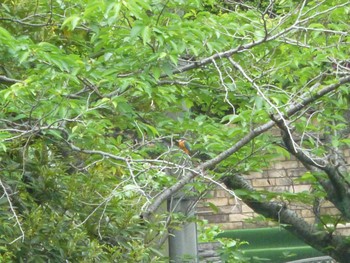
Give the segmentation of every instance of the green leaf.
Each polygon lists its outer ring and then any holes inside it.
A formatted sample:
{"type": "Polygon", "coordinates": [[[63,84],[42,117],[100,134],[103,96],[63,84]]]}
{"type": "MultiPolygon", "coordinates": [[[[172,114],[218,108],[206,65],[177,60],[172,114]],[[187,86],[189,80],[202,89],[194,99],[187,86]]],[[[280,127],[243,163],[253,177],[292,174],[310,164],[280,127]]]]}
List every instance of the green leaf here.
{"type": "Polygon", "coordinates": [[[143,27],[141,31],[141,35],[143,40],[143,44],[145,45],[149,43],[151,39],[151,30],[149,26],[144,26],[146,27],[143,27]]]}
{"type": "Polygon", "coordinates": [[[81,19],[82,18],[77,15],[72,15],[74,16],[71,16],[65,19],[61,26],[62,30],[64,28],[66,28],[71,31],[73,31],[77,26],[81,19]]]}
{"type": "Polygon", "coordinates": [[[142,31],[143,33],[145,26],[141,21],[137,21],[136,23],[135,21],[135,25],[132,28],[130,32],[130,36],[133,38],[137,37],[138,35],[139,37],[142,31]]]}
{"type": "Polygon", "coordinates": [[[24,53],[20,56],[19,60],[20,65],[21,64],[26,61],[29,56],[31,53],[30,51],[26,51],[28,52],[22,52],[24,53]]]}
{"type": "Polygon", "coordinates": [[[207,203],[208,205],[215,214],[216,214],[220,211],[218,207],[214,204],[210,202],[207,203]]]}
{"type": "Polygon", "coordinates": [[[13,37],[12,36],[5,28],[1,27],[0,28],[0,41],[1,39],[4,44],[9,44],[11,40],[12,41],[13,41],[13,37]]]}

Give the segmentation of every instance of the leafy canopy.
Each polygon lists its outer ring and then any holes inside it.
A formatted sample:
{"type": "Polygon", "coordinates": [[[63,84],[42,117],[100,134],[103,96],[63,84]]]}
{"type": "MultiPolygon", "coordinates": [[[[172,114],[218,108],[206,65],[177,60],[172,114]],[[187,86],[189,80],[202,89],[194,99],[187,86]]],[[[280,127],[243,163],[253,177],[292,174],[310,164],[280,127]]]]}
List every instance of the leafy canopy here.
{"type": "MultiPolygon", "coordinates": [[[[269,121],[271,114],[284,115],[291,105],[299,103],[306,95],[317,92],[325,86],[336,82],[344,69],[342,62],[348,58],[349,24],[343,19],[349,15],[349,5],[344,1],[298,1],[286,0],[267,5],[254,0],[243,4],[225,1],[197,0],[184,1],[134,0],[122,1],[100,0],[55,0],[48,1],[6,0],[1,3],[0,19],[0,176],[2,184],[1,211],[1,259],[28,262],[90,261],[160,262],[163,257],[154,246],[155,232],[163,233],[167,227],[164,215],[156,218],[161,224],[142,221],[139,216],[153,200],[156,194],[173,185],[179,180],[178,171],[184,165],[195,165],[215,156],[237,142],[254,127],[269,121]],[[190,159],[175,146],[175,140],[185,136],[197,154],[190,159]],[[312,86],[321,79],[323,84],[312,86]]],[[[248,143],[223,161],[211,175],[214,181],[230,172],[243,173],[262,170],[277,155],[288,154],[275,145],[278,139],[270,134],[264,134],[248,143]]],[[[312,106],[313,114],[294,118],[296,131],[305,132],[319,131],[316,123],[325,123],[329,132],[340,130],[347,125],[341,113],[348,109],[346,87],[312,106]],[[335,117],[336,123],[328,122],[335,117]]],[[[311,136],[301,144],[317,155],[322,156],[326,150],[311,136]]],[[[205,190],[207,181],[201,177],[192,184],[200,193],[205,190]]],[[[347,145],[349,140],[336,136],[331,143],[335,146],[347,145]]]]}

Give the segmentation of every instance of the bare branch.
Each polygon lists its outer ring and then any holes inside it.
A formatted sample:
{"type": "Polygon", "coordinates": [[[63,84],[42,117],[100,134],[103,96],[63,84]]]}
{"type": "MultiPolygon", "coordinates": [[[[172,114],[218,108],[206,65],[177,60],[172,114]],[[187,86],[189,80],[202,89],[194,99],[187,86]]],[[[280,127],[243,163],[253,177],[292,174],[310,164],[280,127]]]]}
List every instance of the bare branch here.
{"type": "MultiPolygon", "coordinates": [[[[341,7],[342,7],[346,6],[350,4],[350,1],[347,1],[347,2],[337,5],[331,7],[325,10],[318,12],[313,15],[299,21],[299,23],[304,23],[309,21],[321,15],[328,13],[341,7]]],[[[312,11],[310,10],[309,10],[309,11],[303,14],[304,17],[308,12],[312,11]]],[[[321,1],[320,4],[322,3],[321,1]]],[[[315,7],[317,7],[316,5],[315,7]]]]}
{"type": "Polygon", "coordinates": [[[0,81],[12,84],[22,82],[24,81],[20,80],[19,80],[7,77],[8,76],[0,75],[0,81]]]}
{"type": "MultiPolygon", "coordinates": [[[[288,127],[287,122],[283,115],[283,114],[278,108],[278,107],[273,104],[265,95],[260,88],[254,81],[254,80],[250,78],[240,65],[236,62],[230,57],[228,59],[234,67],[236,67],[241,73],[253,86],[257,91],[260,96],[276,111],[279,117],[283,122],[285,126],[286,128],[287,126],[287,131],[291,138],[291,132],[289,128],[288,127]]],[[[294,149],[296,150],[296,144],[295,142],[292,144],[294,149]]]]}
{"type": "MultiPolygon", "coordinates": [[[[345,258],[350,257],[349,251],[342,251],[343,247],[342,243],[346,240],[347,237],[338,235],[336,236],[326,231],[322,231],[314,226],[308,223],[295,212],[288,208],[286,204],[282,202],[263,200],[257,200],[249,196],[243,198],[245,203],[255,211],[260,214],[268,218],[272,218],[281,224],[287,225],[286,229],[292,232],[306,242],[321,251],[323,251],[332,256],[336,256],[340,253],[346,253],[345,258]],[[330,246],[333,248],[329,250],[330,246]]],[[[224,183],[231,189],[244,189],[252,193],[257,192],[244,178],[239,175],[232,175],[224,178],[224,183]]]]}
{"type": "MultiPolygon", "coordinates": [[[[235,113],[235,108],[234,106],[230,101],[228,97],[229,91],[229,89],[225,83],[222,73],[220,69],[215,61],[216,60],[212,60],[212,62],[219,74],[219,78],[221,83],[225,90],[225,97],[224,102],[227,102],[230,106],[232,109],[234,115],[235,113]]],[[[235,83],[232,77],[227,74],[230,78],[233,84],[234,86],[235,84],[235,83]]]]}
{"type": "Polygon", "coordinates": [[[328,199],[342,212],[342,214],[348,218],[350,218],[350,213],[348,210],[350,203],[350,195],[348,191],[350,184],[340,171],[339,167],[325,160],[319,160],[317,163],[314,158],[304,150],[294,151],[291,146],[292,142],[292,138],[286,134],[286,128],[283,122],[279,121],[275,121],[278,126],[284,133],[282,133],[282,138],[286,147],[288,151],[292,154],[308,169],[314,173],[315,177],[327,192],[328,199]],[[329,180],[325,180],[323,176],[319,176],[320,172],[327,175],[329,180]]]}
{"type": "Polygon", "coordinates": [[[2,187],[4,194],[5,195],[10,207],[10,209],[20,230],[21,234],[20,236],[11,242],[11,244],[15,242],[20,239],[22,239],[23,242],[24,240],[25,234],[19,219],[17,214],[13,205],[9,194],[6,188],[1,179],[0,180],[0,186],[2,187]]]}
{"type": "MultiPolygon", "coordinates": [[[[272,128],[276,123],[272,120],[254,129],[242,138],[235,144],[232,147],[221,153],[214,158],[197,166],[197,167],[186,173],[186,175],[173,185],[165,190],[154,199],[152,204],[148,206],[144,213],[144,218],[149,218],[150,215],[155,212],[162,203],[173,194],[183,188],[190,181],[197,176],[202,175],[205,170],[212,168],[236,152],[252,140],[261,134],[272,128]]],[[[284,118],[289,117],[293,115],[311,103],[331,92],[335,90],[342,85],[350,82],[350,76],[345,78],[340,79],[337,83],[327,86],[318,92],[307,97],[303,100],[292,105],[286,112],[284,118]]]]}

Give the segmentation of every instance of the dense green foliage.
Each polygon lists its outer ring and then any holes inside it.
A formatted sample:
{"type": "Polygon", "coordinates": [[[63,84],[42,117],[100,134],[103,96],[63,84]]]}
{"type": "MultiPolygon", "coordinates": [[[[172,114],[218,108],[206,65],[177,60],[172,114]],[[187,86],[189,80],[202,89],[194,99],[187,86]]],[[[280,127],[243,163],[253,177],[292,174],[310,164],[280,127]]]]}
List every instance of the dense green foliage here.
{"type": "MultiPolygon", "coordinates": [[[[126,1],[98,0],[12,0],[3,0],[0,11],[0,173],[1,184],[0,215],[0,261],[37,262],[159,262],[165,260],[152,241],[158,232],[162,233],[168,228],[166,215],[159,214],[153,222],[144,222],[140,217],[158,193],[173,185],[179,178],[172,176],[185,166],[193,167],[215,156],[238,142],[255,127],[269,121],[271,114],[281,117],[293,106],[349,73],[349,3],[340,0],[304,1],[283,0],[268,4],[257,1],[246,2],[199,0],[130,0],[126,1]],[[194,156],[190,159],[175,144],[175,140],[185,136],[192,145],[194,156]]],[[[344,85],[334,92],[323,96],[288,120],[302,136],[298,145],[320,159],[327,157],[330,147],[341,147],[349,143],[342,133],[348,122],[344,116],[348,107],[348,86],[344,85]],[[332,135],[329,144],[319,142],[320,134],[332,135]]],[[[266,133],[248,142],[227,158],[223,158],[210,175],[215,180],[232,173],[244,174],[262,169],[276,156],[289,153],[277,145],[281,139],[266,133]]],[[[201,177],[191,184],[200,193],[205,192],[207,180],[201,177]]],[[[310,175],[305,180],[315,181],[318,197],[327,195],[310,175]]],[[[305,202],[307,198],[290,195],[291,199],[298,198],[305,202]]]]}

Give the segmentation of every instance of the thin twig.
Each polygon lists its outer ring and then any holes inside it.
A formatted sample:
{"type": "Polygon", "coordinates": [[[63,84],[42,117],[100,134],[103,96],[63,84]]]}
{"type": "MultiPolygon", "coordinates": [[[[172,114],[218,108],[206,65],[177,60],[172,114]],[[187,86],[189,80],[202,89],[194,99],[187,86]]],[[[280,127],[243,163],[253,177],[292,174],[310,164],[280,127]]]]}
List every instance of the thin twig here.
{"type": "Polygon", "coordinates": [[[20,239],[22,239],[22,243],[24,240],[25,234],[19,219],[13,205],[9,194],[8,193],[6,188],[1,179],[0,180],[0,186],[1,186],[3,190],[10,207],[10,209],[20,230],[21,234],[21,235],[11,242],[9,243],[11,244],[15,242],[20,239]]]}

